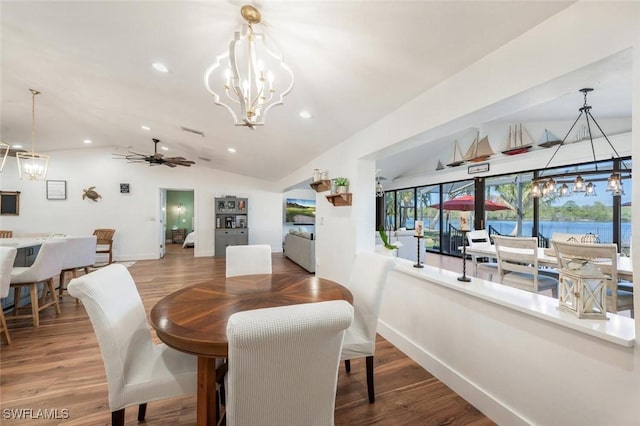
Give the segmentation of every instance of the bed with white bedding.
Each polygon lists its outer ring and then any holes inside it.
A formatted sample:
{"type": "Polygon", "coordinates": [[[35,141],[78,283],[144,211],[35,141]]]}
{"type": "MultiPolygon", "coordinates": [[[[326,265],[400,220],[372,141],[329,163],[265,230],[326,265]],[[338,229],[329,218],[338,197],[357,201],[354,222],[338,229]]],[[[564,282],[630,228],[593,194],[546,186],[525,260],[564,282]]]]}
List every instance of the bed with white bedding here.
{"type": "Polygon", "coordinates": [[[195,231],[191,231],[185,238],[183,244],[183,248],[192,247],[196,246],[195,245],[195,231]]]}

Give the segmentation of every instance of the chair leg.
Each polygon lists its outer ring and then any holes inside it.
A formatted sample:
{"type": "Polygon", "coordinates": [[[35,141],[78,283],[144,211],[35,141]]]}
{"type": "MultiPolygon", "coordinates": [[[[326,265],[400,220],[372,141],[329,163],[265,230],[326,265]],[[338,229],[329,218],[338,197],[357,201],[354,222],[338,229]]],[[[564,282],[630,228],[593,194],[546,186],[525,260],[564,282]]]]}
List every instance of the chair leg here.
{"type": "Polygon", "coordinates": [[[51,298],[57,314],[61,314],[61,312],[57,295],[55,291],[53,277],[46,282],[46,284],[49,290],[49,295],[51,298]]]}
{"type": "Polygon", "coordinates": [[[366,365],[367,383],[368,391],[369,403],[373,403],[375,401],[374,382],[374,356],[366,356],[366,365]]]}
{"type": "Polygon", "coordinates": [[[17,316],[18,315],[19,307],[20,296],[22,292],[22,287],[20,286],[16,286],[12,288],[14,289],[13,297],[14,299],[13,316],[17,316]]]}
{"type": "Polygon", "coordinates": [[[64,286],[65,270],[61,270],[59,278],[59,296],[62,296],[63,294],[64,286]]]}
{"type": "Polygon", "coordinates": [[[39,327],[39,315],[38,284],[33,282],[30,286],[31,310],[33,323],[34,327],[39,327]]]}
{"type": "Polygon", "coordinates": [[[216,390],[216,396],[215,401],[216,399],[215,406],[215,416],[216,424],[220,423],[221,415],[220,396],[219,392],[220,391],[216,390]]]}
{"type": "Polygon", "coordinates": [[[146,413],[147,403],[142,403],[144,404],[139,404],[138,411],[138,420],[139,422],[144,421],[146,413]]]}
{"type": "Polygon", "coordinates": [[[11,341],[4,312],[0,306],[0,326],[2,327],[2,331],[5,336],[8,345],[9,344],[11,343],[11,341]]]}
{"type": "Polygon", "coordinates": [[[351,369],[350,360],[346,360],[344,361],[345,365],[345,369],[347,373],[350,373],[351,369]]]}
{"type": "Polygon", "coordinates": [[[124,426],[125,414],[125,410],[124,408],[119,410],[112,412],[112,426],[124,426]]]}

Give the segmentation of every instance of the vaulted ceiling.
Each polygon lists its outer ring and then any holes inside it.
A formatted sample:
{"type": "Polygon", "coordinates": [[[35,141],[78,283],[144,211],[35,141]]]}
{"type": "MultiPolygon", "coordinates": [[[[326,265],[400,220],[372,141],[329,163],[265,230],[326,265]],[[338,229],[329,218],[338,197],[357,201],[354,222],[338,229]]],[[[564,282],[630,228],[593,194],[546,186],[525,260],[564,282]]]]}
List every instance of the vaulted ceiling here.
{"type": "Polygon", "coordinates": [[[170,155],[182,155],[205,166],[273,181],[281,178],[409,100],[569,6],[573,2],[505,1],[263,1],[253,3],[262,11],[263,23],[256,27],[267,35],[292,69],[297,82],[282,106],[270,110],[265,127],[254,130],[234,126],[228,112],[216,105],[203,86],[203,72],[226,47],[243,22],[239,12],[242,2],[230,0],[213,2],[93,1],[1,2],[1,140],[11,144],[30,145],[31,97],[29,87],[42,91],[36,101],[36,149],[43,152],[108,147],[115,152],[153,152],[152,138],[160,139],[170,155]],[[170,71],[162,75],[150,66],[156,60],[165,63],[170,71]],[[311,111],[312,119],[304,120],[297,115],[302,110],[311,111]],[[182,127],[203,131],[204,136],[182,131],[182,127]]]}

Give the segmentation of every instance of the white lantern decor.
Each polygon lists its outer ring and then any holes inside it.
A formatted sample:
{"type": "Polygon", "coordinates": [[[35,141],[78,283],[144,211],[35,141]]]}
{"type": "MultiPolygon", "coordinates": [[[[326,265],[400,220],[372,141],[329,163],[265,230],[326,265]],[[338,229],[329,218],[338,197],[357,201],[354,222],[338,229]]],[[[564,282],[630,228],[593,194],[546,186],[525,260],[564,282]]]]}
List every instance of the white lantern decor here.
{"type": "Polygon", "coordinates": [[[578,318],[597,319],[607,319],[606,314],[606,292],[608,277],[597,267],[589,260],[581,259],[573,259],[565,264],[560,272],[559,289],[559,309],[568,312],[575,314],[578,318]]]}

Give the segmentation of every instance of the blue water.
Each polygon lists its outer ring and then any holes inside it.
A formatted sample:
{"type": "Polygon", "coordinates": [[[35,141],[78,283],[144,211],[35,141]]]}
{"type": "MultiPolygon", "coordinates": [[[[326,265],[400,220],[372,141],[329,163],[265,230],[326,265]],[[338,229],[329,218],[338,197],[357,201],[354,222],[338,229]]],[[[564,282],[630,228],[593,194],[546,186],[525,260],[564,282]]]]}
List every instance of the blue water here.
{"type": "MultiPolygon", "coordinates": [[[[598,235],[601,243],[608,243],[612,242],[613,231],[611,222],[586,222],[579,221],[573,222],[551,221],[540,221],[540,229],[539,233],[545,237],[550,238],[554,232],[578,234],[583,234],[592,233],[598,235]]],[[[487,224],[492,226],[501,234],[509,235],[514,229],[516,221],[488,221],[487,224]]],[[[628,245],[631,240],[631,223],[621,223],[621,238],[623,245],[628,245]]],[[[532,221],[523,221],[522,236],[531,236],[532,221]]]]}

